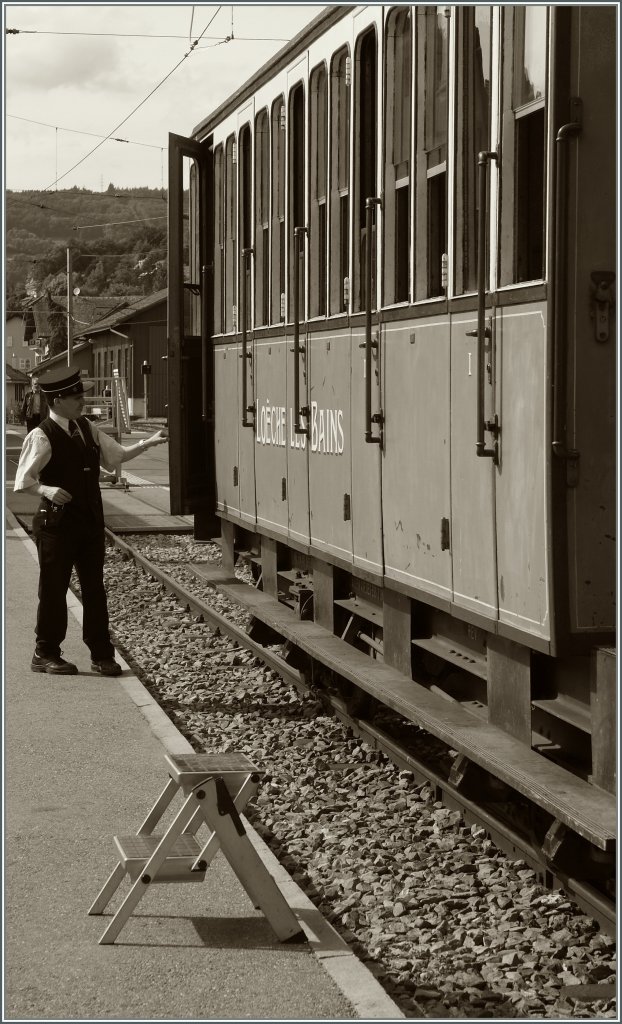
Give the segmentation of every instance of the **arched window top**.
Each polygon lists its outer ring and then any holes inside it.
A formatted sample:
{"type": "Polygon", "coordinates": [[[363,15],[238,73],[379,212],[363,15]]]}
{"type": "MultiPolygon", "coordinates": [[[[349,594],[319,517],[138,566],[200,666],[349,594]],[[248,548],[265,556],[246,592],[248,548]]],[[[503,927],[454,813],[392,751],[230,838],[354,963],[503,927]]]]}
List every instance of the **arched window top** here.
{"type": "Polygon", "coordinates": [[[326,61],[323,61],[314,67],[311,72],[310,79],[312,88],[316,88],[320,81],[327,76],[327,68],[326,61]]]}
{"type": "Polygon", "coordinates": [[[344,84],[349,85],[349,75],[347,75],[346,62],[350,56],[350,47],[346,44],[334,53],[331,59],[330,72],[332,78],[344,77],[344,84]]]}
{"type": "Polygon", "coordinates": [[[386,19],[386,31],[387,35],[398,35],[410,32],[411,20],[411,13],[409,7],[402,6],[393,8],[388,12],[386,19]]]}
{"type": "Polygon", "coordinates": [[[363,46],[375,45],[377,42],[377,33],[375,25],[371,25],[362,32],[357,38],[356,43],[355,54],[357,61],[360,59],[360,51],[363,46]]]}

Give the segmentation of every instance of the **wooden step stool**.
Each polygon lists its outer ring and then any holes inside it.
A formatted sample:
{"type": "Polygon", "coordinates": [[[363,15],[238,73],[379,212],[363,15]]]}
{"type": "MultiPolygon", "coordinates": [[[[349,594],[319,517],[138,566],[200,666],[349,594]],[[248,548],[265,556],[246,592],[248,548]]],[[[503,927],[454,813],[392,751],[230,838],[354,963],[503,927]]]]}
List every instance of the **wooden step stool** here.
{"type": "Polygon", "coordinates": [[[240,816],[249,800],[258,789],[260,774],[256,766],[241,753],[211,754],[166,755],[169,780],[136,835],[113,837],[120,857],[117,864],[89,910],[90,915],[102,914],[124,877],[129,874],[132,887],[100,939],[101,944],[113,943],[150,885],[159,882],[203,882],[210,863],[220,848],[255,906],[261,909],[280,941],[305,939],[298,921],[249,839],[240,816]],[[177,793],[182,793],[183,804],[170,825],[162,834],[154,835],[153,831],[177,793]],[[203,824],[211,833],[202,847],[195,836],[203,824]]]}

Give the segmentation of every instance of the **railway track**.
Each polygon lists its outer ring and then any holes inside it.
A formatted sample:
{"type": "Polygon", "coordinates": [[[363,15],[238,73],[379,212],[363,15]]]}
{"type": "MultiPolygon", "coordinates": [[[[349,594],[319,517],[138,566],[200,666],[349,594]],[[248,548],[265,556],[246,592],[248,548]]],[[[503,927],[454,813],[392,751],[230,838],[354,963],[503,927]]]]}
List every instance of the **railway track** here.
{"type": "Polygon", "coordinates": [[[387,720],[379,727],[376,714],[372,722],[370,712],[378,711],[369,700],[360,701],[360,694],[347,695],[351,689],[345,680],[340,692],[330,687],[319,689],[310,679],[313,674],[297,651],[285,645],[279,654],[275,642],[282,638],[270,635],[270,643],[261,642],[248,631],[220,612],[125,540],[107,530],[109,539],[125,558],[130,558],[162,586],[191,614],[229,638],[283,678],[302,694],[312,694],[354,734],[375,750],[380,751],[399,768],[412,774],[417,783],[431,786],[435,800],[460,813],[465,823],[485,831],[495,845],[512,859],[524,861],[536,874],[541,885],[552,890],[562,889],[580,909],[598,922],[602,930],[613,937],[616,933],[615,901],[607,894],[606,887],[590,884],[580,878],[582,865],[575,864],[575,873],[555,866],[543,856],[542,847],[534,838],[533,820],[539,808],[524,799],[500,789],[498,781],[481,773],[465,793],[454,752],[449,752],[439,741],[422,744],[427,756],[421,757],[421,731],[413,729],[395,714],[384,709],[380,717],[387,720]]]}

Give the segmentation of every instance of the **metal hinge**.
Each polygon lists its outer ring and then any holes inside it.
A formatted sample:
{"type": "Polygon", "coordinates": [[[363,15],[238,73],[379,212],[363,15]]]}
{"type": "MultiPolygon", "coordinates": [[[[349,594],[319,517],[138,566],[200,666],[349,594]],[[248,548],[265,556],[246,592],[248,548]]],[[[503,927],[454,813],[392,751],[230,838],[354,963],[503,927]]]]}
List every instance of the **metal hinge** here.
{"type": "Polygon", "coordinates": [[[615,273],[610,271],[592,271],[591,275],[592,285],[592,297],[590,315],[594,322],[595,338],[597,342],[605,342],[609,340],[610,332],[610,312],[614,304],[613,289],[613,283],[615,279],[615,273]]]}

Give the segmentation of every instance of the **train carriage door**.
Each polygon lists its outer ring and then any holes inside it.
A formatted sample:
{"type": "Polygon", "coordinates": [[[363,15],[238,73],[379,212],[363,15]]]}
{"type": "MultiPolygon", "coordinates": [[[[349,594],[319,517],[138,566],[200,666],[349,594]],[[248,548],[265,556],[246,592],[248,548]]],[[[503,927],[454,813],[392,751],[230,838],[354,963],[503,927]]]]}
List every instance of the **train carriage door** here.
{"type": "MultiPolygon", "coordinates": [[[[333,220],[331,225],[333,273],[340,287],[332,293],[338,310],[343,312],[343,278],[348,276],[347,211],[349,175],[349,114],[350,84],[346,70],[350,64],[348,48],[342,48],[331,60],[329,76],[325,61],[314,68],[310,76],[309,121],[310,156],[309,277],[310,318],[321,322],[327,312],[329,283],[328,260],[329,240],[327,206],[331,206],[333,220]],[[329,139],[329,110],[331,119],[332,143],[329,139]]],[[[350,562],[352,557],[350,401],[351,349],[350,331],[347,327],[337,330],[329,325],[329,331],[318,330],[310,335],[310,371],[309,390],[311,423],[309,467],[311,538],[314,547],[350,562]]]]}
{"type": "MultiPolygon", "coordinates": [[[[456,9],[456,77],[453,294],[471,297],[462,301],[471,308],[451,316],[451,544],[453,575],[453,599],[456,606],[494,621],[498,615],[495,517],[497,470],[494,457],[478,457],[476,449],[479,388],[488,423],[493,420],[493,376],[494,360],[491,353],[492,337],[489,304],[491,229],[494,235],[495,218],[491,211],[488,165],[478,166],[479,154],[491,152],[491,128],[492,8],[468,6],[456,9]],[[484,338],[478,337],[478,298],[482,305],[484,338]],[[478,280],[478,257],[480,245],[483,249],[482,280],[478,280]],[[484,175],[482,197],[478,190],[480,172],[484,175]]],[[[486,452],[493,450],[492,438],[487,434],[486,452]]]]}
{"type": "Polygon", "coordinates": [[[195,514],[195,534],[204,536],[214,530],[215,495],[213,385],[213,367],[211,352],[212,323],[211,319],[213,280],[207,254],[211,252],[213,226],[206,197],[210,194],[212,176],[211,141],[200,142],[169,134],[168,369],[168,404],[170,479],[170,505],[172,514],[195,514]]]}
{"type": "Polygon", "coordinates": [[[256,338],[254,346],[255,395],[256,399],[255,432],[256,495],[258,524],[282,535],[287,534],[287,452],[288,440],[286,388],[288,343],[282,327],[285,317],[285,238],[286,120],[284,99],[282,94],[266,109],[257,114],[255,136],[255,241],[254,268],[255,278],[254,307],[256,328],[263,328],[261,338],[256,338]]]}
{"type": "Polygon", "coordinates": [[[490,168],[491,183],[499,175],[497,279],[498,306],[492,327],[493,365],[497,400],[483,418],[485,448],[494,447],[495,435],[488,430],[492,413],[499,416],[500,461],[496,479],[497,561],[500,623],[546,640],[550,637],[551,615],[548,522],[547,450],[543,440],[549,433],[547,402],[548,348],[548,313],[543,281],[546,275],[546,244],[549,118],[548,94],[549,6],[502,6],[500,14],[499,169],[490,168]]]}
{"type": "Polygon", "coordinates": [[[239,508],[242,519],[248,522],[256,523],[255,464],[255,404],[254,393],[255,365],[252,326],[253,292],[253,279],[252,268],[255,255],[252,242],[253,230],[252,214],[253,192],[252,188],[253,176],[252,139],[251,126],[254,122],[254,100],[238,116],[237,168],[238,176],[238,296],[238,322],[237,329],[240,340],[238,364],[239,454],[239,508]]]}
{"type": "Polygon", "coordinates": [[[356,318],[351,335],[351,400],[353,561],[356,566],[377,576],[383,572],[381,479],[383,427],[381,408],[381,342],[377,311],[378,281],[378,230],[381,220],[379,197],[378,138],[381,78],[378,73],[378,40],[381,33],[382,8],[366,8],[355,19],[354,73],[353,166],[352,227],[353,235],[351,304],[353,312],[366,315],[356,318]],[[360,32],[362,18],[378,19],[360,32]]]}
{"type": "Polygon", "coordinates": [[[288,533],[291,539],[299,543],[308,544],[310,540],[309,493],[309,439],[308,364],[306,318],[307,215],[306,194],[307,181],[306,164],[306,84],[308,80],[308,54],[288,72],[289,95],[287,105],[287,315],[286,337],[287,341],[287,475],[288,533]]]}
{"type": "Polygon", "coordinates": [[[450,9],[430,6],[418,9],[412,25],[400,7],[390,12],[386,25],[385,168],[385,208],[386,226],[384,294],[387,304],[405,301],[412,294],[420,305],[415,318],[388,323],[385,328],[384,365],[386,424],[383,481],[384,551],[386,576],[448,603],[452,596],[450,461],[450,335],[447,311],[445,257],[448,250],[447,180],[448,176],[450,69],[450,9]],[[412,236],[396,223],[407,215],[412,236]],[[410,236],[413,258],[408,260],[410,236]]]}

